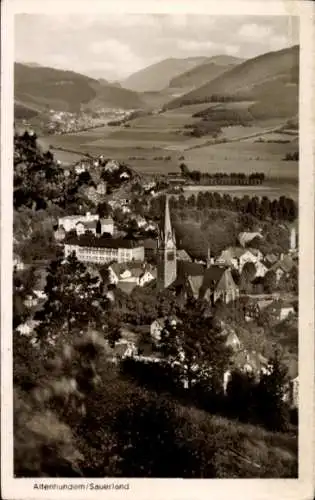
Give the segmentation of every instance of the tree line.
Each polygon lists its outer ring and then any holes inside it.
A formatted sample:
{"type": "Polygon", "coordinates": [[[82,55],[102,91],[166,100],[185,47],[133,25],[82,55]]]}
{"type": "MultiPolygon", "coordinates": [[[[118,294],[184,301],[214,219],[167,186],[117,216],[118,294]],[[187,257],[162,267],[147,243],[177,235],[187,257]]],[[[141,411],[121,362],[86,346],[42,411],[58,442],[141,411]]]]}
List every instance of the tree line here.
{"type": "MultiPolygon", "coordinates": [[[[294,221],[298,215],[298,208],[296,202],[291,198],[285,196],[272,200],[265,196],[260,198],[256,196],[252,197],[245,195],[241,197],[232,196],[226,193],[222,194],[215,192],[208,191],[204,192],[199,192],[198,195],[192,194],[188,197],[181,195],[178,197],[170,196],[170,207],[174,210],[190,210],[194,208],[198,210],[211,209],[221,209],[252,216],[262,221],[266,220],[283,221],[294,221]]],[[[151,199],[150,214],[152,218],[158,218],[163,211],[164,197],[160,197],[151,199]]]]}
{"type": "Polygon", "coordinates": [[[237,172],[226,173],[218,172],[213,173],[205,172],[201,172],[197,170],[192,171],[188,169],[187,165],[183,163],[179,165],[183,176],[188,179],[196,183],[199,183],[203,185],[261,185],[266,179],[265,174],[261,172],[255,172],[248,174],[237,172]]]}

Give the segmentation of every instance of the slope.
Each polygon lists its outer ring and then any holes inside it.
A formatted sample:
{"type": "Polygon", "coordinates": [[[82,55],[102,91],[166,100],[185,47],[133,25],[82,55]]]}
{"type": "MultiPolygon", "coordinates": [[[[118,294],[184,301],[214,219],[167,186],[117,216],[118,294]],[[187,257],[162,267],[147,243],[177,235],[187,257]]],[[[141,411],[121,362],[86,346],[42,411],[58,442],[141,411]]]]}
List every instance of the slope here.
{"type": "Polygon", "coordinates": [[[166,108],[175,108],[192,102],[208,102],[213,100],[213,96],[229,97],[236,100],[242,100],[257,101],[252,109],[254,113],[267,115],[281,114],[281,116],[292,116],[297,113],[298,103],[299,48],[297,45],[280,51],[267,53],[244,62],[225,72],[213,80],[194,90],[168,103],[166,108]]]}
{"type": "Polygon", "coordinates": [[[180,59],[172,58],[166,59],[151,65],[131,75],[123,81],[121,82],[123,87],[129,89],[140,92],[147,91],[159,91],[168,86],[171,79],[180,74],[200,64],[208,58],[204,57],[192,57],[190,58],[180,59]]]}
{"type": "Polygon", "coordinates": [[[205,83],[211,81],[236,65],[241,63],[244,60],[228,56],[215,56],[210,58],[209,58],[203,63],[189,70],[174,78],[170,82],[169,87],[179,89],[184,88],[191,89],[199,87],[205,83]]]}
{"type": "Polygon", "coordinates": [[[60,70],[52,68],[25,65],[20,63],[15,63],[14,85],[15,101],[19,103],[19,110],[26,108],[35,107],[39,110],[45,111],[49,108],[59,110],[76,112],[84,105],[92,109],[100,105],[108,107],[118,107],[128,109],[143,107],[144,104],[138,94],[126,89],[122,89],[114,85],[108,84],[104,81],[101,82],[81,74],[71,71],[60,70]]]}

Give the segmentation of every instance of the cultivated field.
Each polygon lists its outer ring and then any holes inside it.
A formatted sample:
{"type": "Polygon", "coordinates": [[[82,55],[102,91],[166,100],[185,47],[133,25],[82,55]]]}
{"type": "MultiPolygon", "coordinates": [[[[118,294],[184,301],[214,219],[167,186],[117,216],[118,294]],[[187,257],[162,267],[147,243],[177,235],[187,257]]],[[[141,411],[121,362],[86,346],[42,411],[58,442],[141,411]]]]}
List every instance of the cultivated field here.
{"type": "Polygon", "coordinates": [[[292,153],[298,149],[296,144],[241,142],[231,142],[202,147],[190,150],[184,153],[185,162],[190,169],[206,172],[241,172],[245,173],[256,172],[264,172],[266,176],[275,179],[288,179],[298,181],[298,162],[290,161],[283,161],[283,158],[287,152],[292,153]]]}
{"type": "MultiPolygon", "coordinates": [[[[263,172],[274,182],[288,180],[291,184],[298,181],[298,162],[283,161],[284,156],[297,150],[297,136],[273,132],[276,128],[281,126],[279,119],[260,122],[248,127],[234,126],[223,128],[223,135],[228,142],[219,144],[207,145],[211,141],[211,137],[193,138],[183,134],[184,125],[201,119],[192,118],[192,114],[212,106],[218,106],[218,103],[206,103],[187,106],[157,114],[139,117],[129,122],[128,127],[120,126],[106,126],[77,133],[44,137],[39,142],[47,149],[50,145],[57,159],[66,163],[79,160],[80,154],[100,155],[126,162],[141,173],[154,174],[166,174],[177,170],[181,162],[185,162],[190,169],[205,172],[263,172]],[[280,140],[291,140],[291,143],[269,143],[267,140],[280,140]],[[56,151],[53,147],[60,147],[73,152],[56,151]],[[264,142],[257,142],[260,137],[264,142]]],[[[251,103],[227,103],[225,107],[233,109],[248,107],[251,103]]]]}

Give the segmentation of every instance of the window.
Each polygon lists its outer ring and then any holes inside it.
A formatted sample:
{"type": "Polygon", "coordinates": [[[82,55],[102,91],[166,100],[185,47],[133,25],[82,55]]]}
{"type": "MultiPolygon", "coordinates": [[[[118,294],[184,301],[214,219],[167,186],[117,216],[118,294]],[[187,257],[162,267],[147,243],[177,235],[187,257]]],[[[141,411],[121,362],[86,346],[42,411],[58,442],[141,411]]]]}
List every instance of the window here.
{"type": "Polygon", "coordinates": [[[173,261],[174,259],[174,252],[169,252],[167,255],[167,260],[169,261],[173,261]]]}

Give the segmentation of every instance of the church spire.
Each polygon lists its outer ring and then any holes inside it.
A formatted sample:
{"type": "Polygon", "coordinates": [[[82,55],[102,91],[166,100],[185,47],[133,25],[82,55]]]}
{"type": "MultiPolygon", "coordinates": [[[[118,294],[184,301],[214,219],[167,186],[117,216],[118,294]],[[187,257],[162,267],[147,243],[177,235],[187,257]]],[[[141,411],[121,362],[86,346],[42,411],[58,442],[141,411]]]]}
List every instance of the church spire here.
{"type": "Polygon", "coordinates": [[[211,257],[210,246],[209,244],[207,251],[206,267],[209,268],[211,265],[211,257]]]}
{"type": "Polygon", "coordinates": [[[176,244],[175,233],[172,227],[170,213],[168,196],[167,195],[165,201],[164,224],[163,223],[163,217],[161,217],[161,230],[159,234],[158,245],[159,255],[158,255],[157,278],[157,285],[160,290],[166,288],[176,280],[177,273],[176,250],[176,244]]]}
{"type": "Polygon", "coordinates": [[[172,238],[173,234],[171,223],[169,207],[169,199],[167,195],[166,194],[165,209],[164,228],[164,238],[166,242],[171,236],[172,238]]]}

